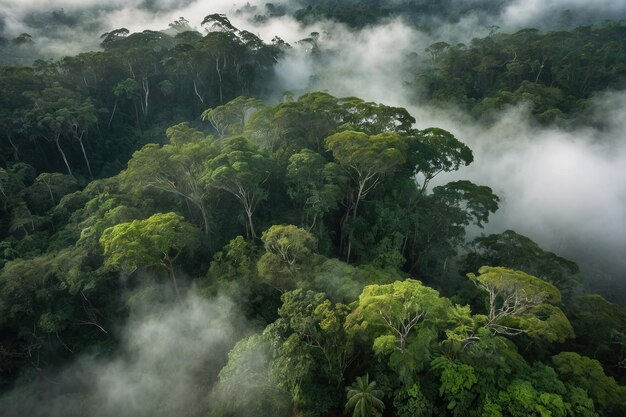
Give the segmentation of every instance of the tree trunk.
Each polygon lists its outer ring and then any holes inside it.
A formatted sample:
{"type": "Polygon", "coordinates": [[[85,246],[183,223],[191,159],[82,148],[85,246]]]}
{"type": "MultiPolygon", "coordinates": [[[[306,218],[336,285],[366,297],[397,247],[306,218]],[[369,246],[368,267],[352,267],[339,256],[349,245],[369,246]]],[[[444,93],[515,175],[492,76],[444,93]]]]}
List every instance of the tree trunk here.
{"type": "Polygon", "coordinates": [[[144,93],[144,103],[143,107],[144,113],[144,117],[147,117],[148,113],[148,100],[149,94],[150,92],[148,79],[144,77],[142,80],[142,86],[144,93]]]}
{"type": "Polygon", "coordinates": [[[216,71],[218,75],[219,83],[219,90],[220,104],[224,103],[223,102],[222,82],[221,69],[220,71],[219,64],[219,57],[217,57],[216,60],[216,71]]]}
{"type": "Polygon", "coordinates": [[[20,160],[19,159],[18,147],[14,144],[10,135],[7,135],[7,137],[13,149],[14,159],[16,161],[20,160]]]}
{"type": "Polygon", "coordinates": [[[60,145],[60,134],[58,134],[55,139],[55,143],[62,157],[68,171],[69,175],[72,175],[71,169],[69,165],[68,161],[65,154],[60,145]]]}
{"type": "Polygon", "coordinates": [[[141,130],[140,121],[138,113],[138,109],[136,103],[136,102],[133,98],[133,102],[135,111],[137,127],[140,131],[141,130]]]}
{"type": "Polygon", "coordinates": [[[253,210],[249,207],[245,207],[245,209],[250,229],[250,236],[248,236],[252,239],[256,239],[257,237],[254,227],[252,218],[253,212],[253,210]]]}
{"type": "Polygon", "coordinates": [[[204,102],[203,97],[199,94],[195,80],[192,80],[193,85],[194,87],[194,91],[196,95],[199,99],[204,106],[204,102]]]}
{"type": "Polygon", "coordinates": [[[203,221],[205,235],[208,237],[209,235],[209,229],[208,216],[204,204],[200,204],[199,206],[201,213],[203,221]]]}
{"type": "Polygon", "coordinates": [[[53,193],[51,188],[47,183],[46,186],[49,192],[53,205],[54,206],[56,206],[56,201],[55,201],[53,193]]]}
{"type": "Polygon", "coordinates": [[[86,165],[87,166],[90,178],[91,179],[93,180],[93,176],[89,161],[87,156],[85,148],[83,142],[82,137],[82,133],[81,135],[78,139],[84,158],[86,165]]]}
{"type": "Polygon", "coordinates": [[[107,129],[110,129],[111,124],[115,114],[117,107],[118,101],[116,100],[114,104],[114,107],[112,111],[110,119],[107,126],[107,129]]]}

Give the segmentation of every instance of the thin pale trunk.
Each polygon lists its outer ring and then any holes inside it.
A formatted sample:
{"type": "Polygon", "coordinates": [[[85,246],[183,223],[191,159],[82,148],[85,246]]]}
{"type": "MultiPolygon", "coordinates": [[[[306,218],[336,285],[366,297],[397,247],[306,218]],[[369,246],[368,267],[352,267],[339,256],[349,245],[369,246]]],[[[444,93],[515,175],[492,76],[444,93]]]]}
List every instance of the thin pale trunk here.
{"type": "Polygon", "coordinates": [[[4,188],[0,182],[0,192],[3,196],[4,197],[3,202],[3,209],[6,210],[7,205],[8,197],[5,192],[4,189],[4,188]]]}
{"type": "Polygon", "coordinates": [[[546,59],[544,56],[540,65],[539,70],[534,83],[537,84],[541,74],[544,67],[544,66],[546,59]]]}
{"type": "Polygon", "coordinates": [[[194,91],[196,95],[199,99],[204,106],[204,101],[201,95],[199,94],[195,80],[192,80],[193,85],[194,87],[194,91]]]}
{"type": "Polygon", "coordinates": [[[147,117],[148,113],[148,99],[150,91],[149,87],[149,83],[147,79],[148,78],[143,78],[142,81],[142,87],[144,91],[144,103],[143,107],[144,113],[144,117],[147,117]]]}
{"type": "Polygon", "coordinates": [[[220,57],[216,58],[216,71],[218,75],[219,81],[219,88],[220,104],[223,103],[222,83],[222,79],[221,72],[219,66],[219,58],[220,57]]]}
{"type": "Polygon", "coordinates": [[[199,205],[202,216],[204,228],[204,232],[208,239],[209,233],[209,227],[208,216],[206,210],[206,209],[203,204],[201,204],[199,205]]]}
{"type": "Polygon", "coordinates": [[[47,183],[46,186],[49,192],[51,200],[52,200],[53,204],[53,206],[56,206],[56,204],[53,193],[52,192],[51,188],[47,183]]]}
{"type": "Polygon", "coordinates": [[[82,134],[81,136],[78,140],[86,163],[90,177],[90,179],[93,179],[93,176],[92,171],[90,165],[82,139],[82,134]]]}
{"type": "Polygon", "coordinates": [[[13,149],[14,159],[16,161],[20,160],[19,159],[18,147],[14,144],[10,135],[7,135],[9,141],[13,149]]]}
{"type": "Polygon", "coordinates": [[[113,108],[111,116],[107,126],[107,129],[110,129],[111,124],[115,114],[117,107],[118,101],[116,100],[114,104],[114,108],[113,108]]]}
{"type": "Polygon", "coordinates": [[[247,205],[249,204],[244,204],[250,230],[250,236],[248,236],[252,239],[256,239],[257,237],[254,227],[252,218],[253,212],[252,208],[247,205]]]}
{"type": "Polygon", "coordinates": [[[55,143],[62,157],[68,171],[69,175],[72,175],[71,169],[69,165],[68,161],[65,154],[60,145],[60,135],[57,135],[55,139],[55,143]]]}
{"type": "Polygon", "coordinates": [[[137,129],[141,130],[140,121],[138,113],[138,109],[135,100],[133,100],[134,107],[136,116],[137,129]]]}
{"type": "MultiPolygon", "coordinates": [[[[353,221],[356,220],[357,212],[359,203],[362,197],[363,187],[364,189],[364,183],[359,184],[359,190],[354,204],[352,208],[352,215],[353,221]]],[[[346,263],[349,263],[350,259],[352,242],[353,238],[353,233],[352,230],[348,236],[348,245],[346,259],[346,263]]]]}

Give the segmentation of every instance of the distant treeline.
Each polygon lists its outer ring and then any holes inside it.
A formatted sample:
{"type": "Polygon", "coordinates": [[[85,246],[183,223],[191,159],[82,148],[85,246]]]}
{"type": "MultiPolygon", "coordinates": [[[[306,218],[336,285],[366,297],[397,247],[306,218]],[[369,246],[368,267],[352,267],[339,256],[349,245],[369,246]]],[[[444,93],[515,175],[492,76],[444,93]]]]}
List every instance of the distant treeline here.
{"type": "Polygon", "coordinates": [[[169,32],[147,31],[132,33],[122,28],[103,34],[101,45],[103,51],[84,53],[54,61],[37,61],[31,66],[0,66],[0,135],[3,139],[0,148],[0,161],[3,166],[20,161],[32,165],[38,172],[63,171],[84,176],[104,176],[116,173],[140,145],[157,139],[165,140],[164,129],[176,121],[197,119],[204,109],[224,103],[239,95],[259,95],[266,91],[268,81],[285,45],[278,37],[272,44],[266,44],[250,32],[233,27],[225,16],[209,14],[203,22],[209,32],[205,35],[191,30],[184,19],[172,23],[169,32]]]}
{"type": "Polygon", "coordinates": [[[525,29],[513,34],[495,33],[485,38],[472,40],[468,45],[439,42],[428,47],[425,52],[431,60],[428,67],[418,72],[416,81],[419,92],[423,97],[440,104],[461,106],[478,118],[489,118],[507,106],[525,102],[531,105],[533,114],[543,123],[580,116],[588,106],[588,100],[593,94],[609,88],[620,89],[626,87],[626,27],[623,23],[607,22],[594,26],[580,27],[571,31],[562,31],[543,33],[534,29],[525,29]]]}

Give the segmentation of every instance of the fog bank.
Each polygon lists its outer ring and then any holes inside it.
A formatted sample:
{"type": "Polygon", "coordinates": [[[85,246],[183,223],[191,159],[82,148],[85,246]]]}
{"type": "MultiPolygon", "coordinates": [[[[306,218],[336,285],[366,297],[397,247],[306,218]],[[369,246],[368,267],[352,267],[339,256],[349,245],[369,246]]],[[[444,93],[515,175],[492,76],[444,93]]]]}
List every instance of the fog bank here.
{"type": "Polygon", "coordinates": [[[131,303],[134,307],[128,323],[122,331],[121,350],[111,358],[78,357],[68,368],[56,373],[47,372],[39,374],[37,381],[19,387],[0,399],[1,414],[8,417],[79,416],[107,417],[112,416],[141,417],[164,416],[204,416],[209,408],[209,391],[219,371],[226,362],[226,354],[233,344],[246,333],[246,324],[230,300],[220,297],[208,300],[191,294],[180,303],[161,303],[147,300],[131,303]]]}

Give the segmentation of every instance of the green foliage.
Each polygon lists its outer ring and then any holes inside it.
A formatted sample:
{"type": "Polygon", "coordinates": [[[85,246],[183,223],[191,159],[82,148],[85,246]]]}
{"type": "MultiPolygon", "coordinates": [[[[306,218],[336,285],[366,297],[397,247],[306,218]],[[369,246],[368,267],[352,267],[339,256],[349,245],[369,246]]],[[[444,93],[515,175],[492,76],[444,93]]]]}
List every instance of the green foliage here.
{"type": "Polygon", "coordinates": [[[347,401],[345,407],[345,413],[347,414],[352,411],[352,417],[365,417],[380,416],[385,407],[384,403],[381,400],[383,393],[381,390],[376,389],[376,381],[369,381],[369,374],[363,377],[357,377],[353,385],[346,388],[347,396],[347,401]]]}
{"type": "MultiPolygon", "coordinates": [[[[599,295],[593,294],[588,294],[575,298],[572,302],[568,314],[576,335],[575,345],[577,352],[599,360],[608,369],[623,368],[623,364],[626,358],[626,309],[618,305],[609,302],[599,295]]],[[[624,374],[615,372],[616,375],[621,374],[621,379],[620,383],[624,383],[624,374]]]]}
{"type": "Polygon", "coordinates": [[[340,384],[343,380],[344,371],[350,363],[353,355],[353,345],[345,326],[346,319],[350,311],[349,307],[340,303],[334,303],[325,298],[325,294],[299,289],[284,294],[281,298],[283,304],[279,310],[280,318],[278,322],[285,325],[287,332],[283,337],[289,335],[284,343],[288,343],[290,339],[297,338],[302,347],[307,349],[312,357],[321,359],[317,366],[322,375],[330,382],[340,384]]]}
{"type": "Polygon", "coordinates": [[[309,232],[292,225],[274,225],[262,234],[261,240],[264,244],[265,252],[258,261],[258,270],[261,278],[270,285],[282,291],[289,290],[302,285],[306,276],[314,264],[316,248],[316,240],[309,232]]]}
{"type": "Polygon", "coordinates": [[[223,142],[216,156],[206,162],[206,170],[202,178],[208,187],[224,191],[235,197],[243,207],[246,217],[246,233],[249,239],[257,237],[253,220],[253,215],[260,203],[267,198],[267,191],[263,186],[270,176],[271,162],[267,156],[254,145],[244,137],[235,137],[223,142]]]}
{"type": "Polygon", "coordinates": [[[301,211],[303,223],[312,228],[319,220],[337,206],[341,191],[338,178],[337,166],[332,163],[328,163],[323,156],[309,149],[304,149],[289,158],[286,175],[287,193],[301,211]]]}
{"type": "Polygon", "coordinates": [[[127,169],[120,174],[121,186],[123,190],[143,198],[150,197],[161,200],[163,194],[193,205],[206,236],[210,233],[213,227],[208,199],[209,191],[203,185],[201,179],[205,172],[205,164],[208,159],[216,155],[216,151],[212,145],[212,138],[190,127],[185,122],[171,127],[166,131],[170,143],[160,147],[155,144],[149,144],[133,154],[133,158],[129,161],[127,169]]]}
{"type": "Polygon", "coordinates": [[[569,298],[571,294],[582,282],[582,276],[579,268],[574,262],[561,257],[551,252],[545,251],[530,239],[511,230],[508,230],[500,234],[478,237],[472,243],[473,251],[466,256],[464,268],[469,271],[476,270],[483,265],[502,266],[514,269],[518,269],[543,279],[555,285],[561,292],[569,298]]]}
{"type": "Polygon", "coordinates": [[[573,335],[572,327],[560,308],[561,297],[558,289],[551,284],[538,278],[520,271],[516,271],[501,267],[492,267],[484,266],[479,269],[479,275],[468,274],[469,278],[488,295],[488,308],[486,326],[495,334],[502,334],[512,336],[523,333],[533,338],[543,338],[549,342],[562,341],[573,335]]]}
{"type": "Polygon", "coordinates": [[[163,268],[170,274],[177,296],[181,298],[173,264],[184,251],[193,251],[199,246],[199,230],[188,223],[180,216],[174,213],[166,213],[164,214],[156,214],[144,220],[135,220],[129,223],[122,223],[104,230],[99,240],[104,250],[105,266],[123,270],[127,274],[132,274],[136,269],[141,267],[158,266],[163,268]]]}
{"type": "Polygon", "coordinates": [[[623,78],[626,59],[626,48],[621,41],[624,25],[619,23],[605,25],[585,26],[572,30],[542,33],[535,29],[524,29],[512,34],[496,33],[480,39],[473,39],[469,45],[461,44],[454,45],[438,42],[426,49],[433,60],[430,65],[415,69],[418,89],[427,98],[442,104],[463,105],[478,118],[490,119],[493,114],[509,106],[523,104],[528,105],[532,113],[539,122],[548,124],[570,117],[581,111],[580,104],[594,93],[613,86],[620,86],[623,78]]]}
{"type": "Polygon", "coordinates": [[[613,378],[606,375],[601,365],[598,361],[578,354],[573,352],[562,352],[552,358],[556,370],[563,380],[572,386],[586,390],[589,396],[594,402],[598,410],[605,415],[614,416],[623,415],[626,410],[626,387],[618,385],[613,378]]]}
{"type": "Polygon", "coordinates": [[[444,320],[448,310],[451,306],[449,300],[439,297],[439,292],[423,285],[418,281],[409,279],[404,281],[397,281],[391,284],[366,286],[360,296],[357,306],[347,319],[349,327],[355,330],[364,330],[374,338],[373,347],[377,353],[387,355],[397,350],[402,353],[406,350],[412,335],[423,326],[436,326],[444,320]]]}
{"type": "Polygon", "coordinates": [[[433,405],[421,390],[419,384],[414,384],[408,388],[404,387],[398,392],[396,394],[394,398],[394,406],[398,416],[401,417],[419,417],[432,415],[433,411],[433,405]]]}
{"type": "Polygon", "coordinates": [[[213,390],[212,399],[217,403],[214,407],[215,412],[235,413],[242,416],[288,416],[290,398],[289,393],[279,387],[278,381],[274,381],[270,368],[271,349],[266,336],[259,334],[255,334],[239,341],[228,353],[228,361],[219,374],[219,382],[213,390]],[[243,392],[247,393],[245,396],[239,395],[243,392]]]}
{"type": "Polygon", "coordinates": [[[465,364],[459,364],[451,361],[445,358],[436,358],[433,362],[433,368],[441,372],[440,381],[439,395],[443,397],[447,403],[446,408],[451,411],[454,415],[464,415],[469,408],[474,395],[471,391],[472,388],[478,381],[472,366],[465,364]]]}

